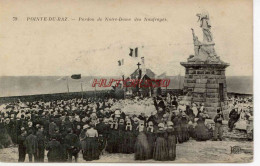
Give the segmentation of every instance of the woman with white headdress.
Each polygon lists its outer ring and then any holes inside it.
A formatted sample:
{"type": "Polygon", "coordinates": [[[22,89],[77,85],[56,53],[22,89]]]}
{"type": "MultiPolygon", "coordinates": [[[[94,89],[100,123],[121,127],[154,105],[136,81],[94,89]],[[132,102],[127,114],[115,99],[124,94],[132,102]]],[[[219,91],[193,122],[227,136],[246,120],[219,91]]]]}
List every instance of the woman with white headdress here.
{"type": "Polygon", "coordinates": [[[155,133],[156,133],[153,121],[149,121],[148,124],[146,132],[147,138],[148,143],[150,148],[148,149],[150,150],[149,159],[152,158],[153,158],[153,153],[155,141],[156,140],[155,133]]]}
{"type": "Polygon", "coordinates": [[[124,133],[123,148],[123,153],[129,154],[134,153],[134,152],[135,136],[133,130],[132,121],[128,118],[127,120],[126,118],[125,135],[124,133]]]}
{"type": "Polygon", "coordinates": [[[150,152],[148,143],[147,138],[147,137],[144,132],[145,132],[145,128],[144,121],[140,121],[138,128],[139,133],[136,140],[135,147],[135,160],[145,160],[149,159],[149,154],[150,152]]]}
{"type": "Polygon", "coordinates": [[[106,150],[110,153],[118,153],[118,148],[119,134],[118,136],[119,132],[119,128],[118,119],[116,118],[112,119],[111,119],[108,139],[107,143],[107,147],[106,150]]]}
{"type": "Polygon", "coordinates": [[[246,113],[244,109],[243,109],[240,114],[239,117],[238,121],[235,123],[235,128],[241,130],[246,130],[247,126],[247,122],[246,113]]]}
{"type": "Polygon", "coordinates": [[[168,151],[166,137],[167,139],[167,134],[165,130],[165,127],[163,123],[159,123],[158,126],[158,131],[156,133],[156,138],[157,136],[155,143],[153,155],[153,159],[155,160],[162,161],[166,161],[168,158],[168,151]]]}
{"type": "Polygon", "coordinates": [[[167,138],[167,142],[168,156],[168,160],[172,160],[171,161],[175,160],[176,156],[176,146],[177,140],[175,134],[174,128],[173,127],[173,123],[172,121],[168,121],[167,123],[167,127],[166,131],[168,136],[167,138]]]}

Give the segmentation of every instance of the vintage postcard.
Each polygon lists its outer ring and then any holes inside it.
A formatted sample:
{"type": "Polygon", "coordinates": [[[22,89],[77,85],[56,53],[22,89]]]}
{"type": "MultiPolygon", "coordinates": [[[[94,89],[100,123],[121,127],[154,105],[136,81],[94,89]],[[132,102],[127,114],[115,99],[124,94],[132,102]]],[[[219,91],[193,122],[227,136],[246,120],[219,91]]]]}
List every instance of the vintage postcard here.
{"type": "Polygon", "coordinates": [[[68,162],[139,163],[246,163],[253,162],[254,125],[253,88],[253,0],[109,0],[63,0],[46,0],[42,1],[26,0],[0,1],[0,162],[57,162],[64,163],[68,162]]]}

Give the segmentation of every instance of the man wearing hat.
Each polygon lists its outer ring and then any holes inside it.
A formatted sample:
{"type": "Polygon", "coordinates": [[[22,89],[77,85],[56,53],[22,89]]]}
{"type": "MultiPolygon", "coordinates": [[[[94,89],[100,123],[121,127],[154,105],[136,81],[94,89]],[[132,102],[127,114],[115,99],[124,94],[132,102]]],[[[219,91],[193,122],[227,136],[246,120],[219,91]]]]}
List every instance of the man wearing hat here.
{"type": "Polygon", "coordinates": [[[60,152],[61,146],[60,142],[56,140],[56,136],[55,135],[51,135],[51,141],[49,141],[46,147],[46,150],[48,150],[47,156],[48,158],[48,162],[60,162],[61,160],[61,156],[60,152]]]}
{"type": "MultiPolygon", "coordinates": [[[[46,139],[45,137],[44,130],[43,126],[39,126],[38,129],[38,131],[36,133],[38,143],[37,154],[37,161],[40,162],[44,162],[44,158],[45,144],[46,139]]],[[[37,125],[39,125],[38,123],[37,125]]]]}
{"type": "Polygon", "coordinates": [[[77,162],[78,156],[78,154],[80,150],[80,145],[79,140],[77,135],[72,132],[74,131],[70,128],[67,129],[68,134],[65,137],[65,146],[67,147],[68,159],[69,162],[72,162],[72,158],[74,155],[75,159],[75,162],[77,162]]]}
{"type": "Polygon", "coordinates": [[[25,161],[26,153],[26,146],[24,145],[26,137],[27,132],[24,130],[22,130],[21,135],[18,136],[18,149],[19,157],[18,162],[23,162],[25,161]]]}
{"type": "Polygon", "coordinates": [[[34,135],[33,130],[29,130],[28,133],[28,135],[25,140],[26,152],[28,154],[29,158],[29,162],[32,162],[33,159],[33,157],[35,162],[35,156],[37,159],[37,154],[38,144],[37,137],[34,135]]]}

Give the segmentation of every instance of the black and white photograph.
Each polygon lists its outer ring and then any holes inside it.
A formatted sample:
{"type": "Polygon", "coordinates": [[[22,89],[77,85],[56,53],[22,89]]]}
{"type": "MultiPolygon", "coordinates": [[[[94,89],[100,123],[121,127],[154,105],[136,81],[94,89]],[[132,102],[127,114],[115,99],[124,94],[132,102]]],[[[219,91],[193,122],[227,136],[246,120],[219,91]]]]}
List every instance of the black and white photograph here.
{"type": "Polygon", "coordinates": [[[47,0],[43,1],[25,0],[16,0],[10,1],[0,0],[0,163],[7,163],[174,163],[250,163],[254,161],[254,101],[253,78],[253,0],[248,0],[148,0],[109,1],[79,0],[47,0]]]}

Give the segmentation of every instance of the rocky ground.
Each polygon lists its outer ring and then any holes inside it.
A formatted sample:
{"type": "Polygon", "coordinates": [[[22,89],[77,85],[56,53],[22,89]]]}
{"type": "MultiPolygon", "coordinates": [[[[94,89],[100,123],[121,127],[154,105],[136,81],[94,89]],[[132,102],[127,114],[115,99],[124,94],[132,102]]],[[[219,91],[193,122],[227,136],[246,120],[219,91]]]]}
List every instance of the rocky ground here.
{"type": "MultiPolygon", "coordinates": [[[[212,141],[198,142],[194,140],[191,140],[185,143],[181,144],[177,144],[177,156],[174,162],[179,163],[184,163],[182,162],[191,163],[203,163],[208,162],[206,163],[219,162],[226,163],[239,162],[243,162],[245,163],[253,161],[253,142],[246,141],[231,140],[227,138],[222,141],[212,141]],[[239,154],[231,154],[231,146],[240,146],[242,150],[241,150],[239,154]]],[[[100,160],[92,161],[95,162],[136,162],[133,154],[110,154],[106,153],[101,156],[100,160]]],[[[0,162],[18,162],[18,147],[9,147],[11,148],[0,149],[0,162]]],[[[85,162],[82,157],[81,152],[79,155],[79,162],[85,162]]],[[[152,160],[142,161],[143,162],[157,162],[152,160]]],[[[28,162],[28,156],[26,156],[26,162],[28,162]]],[[[45,162],[47,162],[47,158],[45,155],[45,162]]]]}

